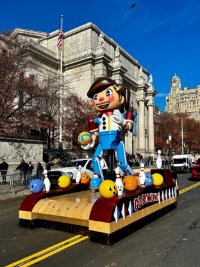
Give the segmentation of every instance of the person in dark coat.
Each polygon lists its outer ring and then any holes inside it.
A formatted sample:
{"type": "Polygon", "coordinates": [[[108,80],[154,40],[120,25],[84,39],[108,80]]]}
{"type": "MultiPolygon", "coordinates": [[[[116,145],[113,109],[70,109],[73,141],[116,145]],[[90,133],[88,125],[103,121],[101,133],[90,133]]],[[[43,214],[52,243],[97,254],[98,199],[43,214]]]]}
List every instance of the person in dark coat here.
{"type": "Polygon", "coordinates": [[[21,181],[22,179],[22,184],[27,185],[28,177],[29,167],[28,163],[25,162],[25,160],[22,160],[20,164],[17,166],[16,170],[19,170],[20,171],[21,181]]]}
{"type": "Polygon", "coordinates": [[[31,182],[32,178],[32,174],[34,167],[32,163],[33,162],[29,162],[28,166],[29,164],[29,179],[31,182]]]}
{"type": "Polygon", "coordinates": [[[0,165],[0,169],[2,177],[3,183],[4,184],[6,184],[6,177],[7,171],[9,166],[5,160],[6,159],[2,159],[2,163],[0,165]]]}
{"type": "Polygon", "coordinates": [[[36,175],[38,179],[41,179],[42,178],[42,174],[44,170],[43,167],[40,162],[38,162],[37,167],[36,175]]]}

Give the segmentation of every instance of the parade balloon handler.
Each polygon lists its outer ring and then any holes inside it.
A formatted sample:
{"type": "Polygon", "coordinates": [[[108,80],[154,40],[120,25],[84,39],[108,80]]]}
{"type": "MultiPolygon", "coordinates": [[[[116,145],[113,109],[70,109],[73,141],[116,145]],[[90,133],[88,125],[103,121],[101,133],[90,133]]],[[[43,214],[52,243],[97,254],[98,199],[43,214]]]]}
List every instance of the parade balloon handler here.
{"type": "Polygon", "coordinates": [[[103,156],[103,151],[108,150],[113,150],[117,152],[118,166],[123,170],[124,174],[133,174],[133,171],[129,165],[128,165],[125,153],[124,143],[121,136],[122,127],[125,127],[126,130],[131,130],[133,123],[133,112],[130,110],[128,110],[129,106],[130,91],[118,84],[110,78],[106,77],[98,77],[91,86],[87,94],[88,97],[92,99],[92,105],[97,112],[99,112],[99,117],[92,118],[88,119],[88,123],[90,132],[92,136],[92,141],[86,145],[82,145],[82,149],[89,149],[93,147],[98,138],[99,141],[92,160],[94,171],[94,176],[91,180],[91,189],[98,189],[99,186],[104,179],[103,172],[101,166],[101,160],[103,156]]]}

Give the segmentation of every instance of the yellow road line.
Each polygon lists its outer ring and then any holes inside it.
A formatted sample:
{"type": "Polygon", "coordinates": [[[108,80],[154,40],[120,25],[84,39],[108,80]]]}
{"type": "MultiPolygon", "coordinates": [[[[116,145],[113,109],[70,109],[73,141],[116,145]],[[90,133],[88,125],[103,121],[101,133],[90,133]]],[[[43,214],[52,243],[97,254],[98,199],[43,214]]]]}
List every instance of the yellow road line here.
{"type": "Polygon", "coordinates": [[[55,254],[65,249],[83,241],[89,238],[86,236],[77,235],[73,237],[69,239],[68,239],[50,247],[33,254],[27,257],[15,262],[10,264],[4,267],[10,267],[21,266],[26,267],[24,266],[29,266],[55,254]]]}
{"type": "Polygon", "coordinates": [[[194,184],[179,191],[179,194],[182,194],[198,186],[200,186],[200,182],[198,182],[194,184]]]}

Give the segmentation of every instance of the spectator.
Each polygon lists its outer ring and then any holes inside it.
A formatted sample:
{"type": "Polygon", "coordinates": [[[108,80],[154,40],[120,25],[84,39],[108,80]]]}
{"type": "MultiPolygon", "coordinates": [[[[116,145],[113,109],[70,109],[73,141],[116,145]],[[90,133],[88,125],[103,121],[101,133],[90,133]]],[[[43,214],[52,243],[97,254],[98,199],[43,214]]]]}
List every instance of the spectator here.
{"type": "Polygon", "coordinates": [[[42,177],[43,169],[44,171],[43,167],[40,162],[38,162],[37,167],[36,175],[38,179],[41,179],[42,177]]]}
{"type": "Polygon", "coordinates": [[[24,184],[26,187],[28,180],[27,182],[28,177],[29,167],[28,163],[24,162],[26,161],[22,159],[21,162],[16,169],[17,170],[21,171],[20,172],[20,177],[22,181],[22,185],[24,184]]]}
{"type": "Polygon", "coordinates": [[[2,159],[2,163],[0,165],[0,169],[2,177],[3,183],[4,184],[6,184],[6,176],[9,165],[6,163],[5,159],[2,159]]]}
{"type": "Polygon", "coordinates": [[[29,172],[28,170],[29,176],[29,181],[33,180],[32,179],[32,174],[34,167],[32,163],[33,162],[29,162],[28,166],[29,164],[29,172]]]}
{"type": "Polygon", "coordinates": [[[46,165],[46,167],[47,171],[51,170],[51,164],[52,166],[51,162],[47,162],[46,165]]]}

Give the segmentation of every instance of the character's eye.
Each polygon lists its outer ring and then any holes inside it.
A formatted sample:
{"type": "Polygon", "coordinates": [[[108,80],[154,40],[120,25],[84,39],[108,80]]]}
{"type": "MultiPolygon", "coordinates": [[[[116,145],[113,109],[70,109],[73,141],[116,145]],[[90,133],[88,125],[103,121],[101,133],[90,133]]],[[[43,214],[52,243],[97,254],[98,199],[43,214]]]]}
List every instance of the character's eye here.
{"type": "Polygon", "coordinates": [[[97,96],[99,95],[95,94],[93,97],[93,100],[97,100],[97,96]]]}
{"type": "Polygon", "coordinates": [[[107,97],[113,94],[113,92],[109,87],[106,91],[106,95],[107,97]]]}

